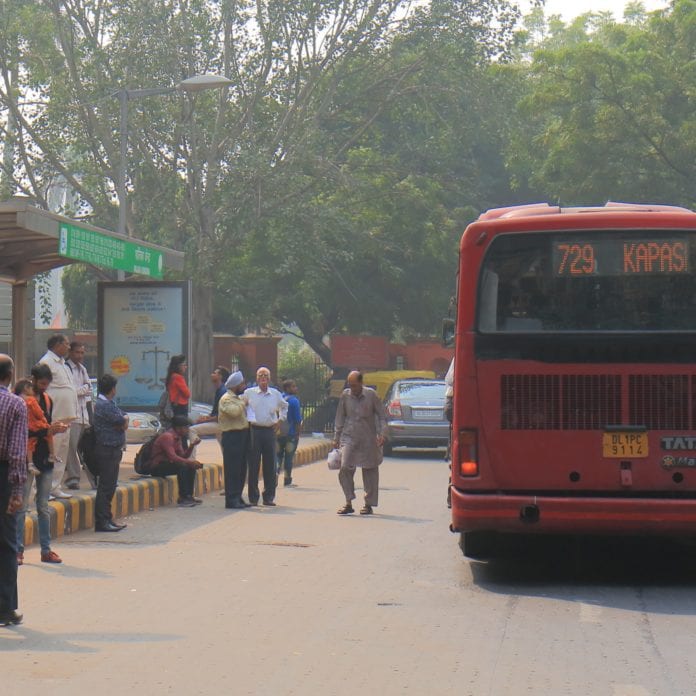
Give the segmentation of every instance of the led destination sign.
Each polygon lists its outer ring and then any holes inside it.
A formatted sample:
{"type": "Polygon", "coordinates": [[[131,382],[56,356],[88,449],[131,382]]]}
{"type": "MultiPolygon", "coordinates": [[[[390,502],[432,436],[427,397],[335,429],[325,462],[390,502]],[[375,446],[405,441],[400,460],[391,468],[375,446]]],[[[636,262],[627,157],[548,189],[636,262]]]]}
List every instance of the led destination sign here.
{"type": "Polygon", "coordinates": [[[599,239],[574,239],[570,237],[553,240],[553,266],[555,275],[568,277],[605,276],[674,275],[689,273],[689,243],[686,238],[640,239],[613,238],[599,239]]]}

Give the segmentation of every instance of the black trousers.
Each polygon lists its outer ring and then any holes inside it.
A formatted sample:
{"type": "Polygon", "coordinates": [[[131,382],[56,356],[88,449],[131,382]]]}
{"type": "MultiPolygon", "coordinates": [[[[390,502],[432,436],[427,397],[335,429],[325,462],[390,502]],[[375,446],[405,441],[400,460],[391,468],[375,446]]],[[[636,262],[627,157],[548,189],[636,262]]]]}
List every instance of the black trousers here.
{"type": "Polygon", "coordinates": [[[117,486],[120,463],[123,451],[120,446],[115,447],[96,444],[96,455],[99,471],[95,504],[95,528],[105,527],[112,521],[113,517],[111,509],[112,500],[117,486]]]}
{"type": "Polygon", "coordinates": [[[264,427],[251,425],[251,441],[248,478],[248,494],[250,502],[257,503],[259,499],[259,490],[258,483],[260,465],[262,461],[264,485],[263,499],[267,502],[273,501],[275,497],[277,479],[275,462],[276,458],[276,435],[274,427],[264,427]]]}
{"type": "Polygon", "coordinates": [[[249,438],[249,428],[243,430],[231,431],[223,431],[221,437],[223,457],[225,492],[225,501],[228,506],[241,499],[247,472],[247,462],[249,438]]]}
{"type": "Polygon", "coordinates": [[[181,499],[193,496],[196,474],[195,469],[183,463],[163,461],[155,466],[151,467],[150,472],[152,476],[164,477],[175,474],[177,477],[179,492],[179,498],[181,499]]]}
{"type": "Polygon", "coordinates": [[[7,510],[10,497],[10,487],[8,479],[9,467],[8,462],[0,462],[0,613],[6,613],[18,609],[17,568],[17,539],[16,514],[8,515],[7,510]]]}

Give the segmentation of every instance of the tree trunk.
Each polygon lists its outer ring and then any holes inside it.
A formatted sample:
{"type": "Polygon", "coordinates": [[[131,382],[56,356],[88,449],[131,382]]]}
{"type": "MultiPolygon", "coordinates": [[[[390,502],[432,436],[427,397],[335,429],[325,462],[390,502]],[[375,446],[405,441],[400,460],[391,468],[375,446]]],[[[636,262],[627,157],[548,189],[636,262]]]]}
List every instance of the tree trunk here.
{"type": "Polygon", "coordinates": [[[211,403],[213,398],[210,376],[213,367],[214,355],[212,320],[212,303],[213,289],[204,285],[200,281],[193,279],[192,285],[191,330],[191,356],[189,356],[190,386],[192,394],[192,399],[211,403]]]}
{"type": "MultiPolygon", "coordinates": [[[[3,145],[3,173],[0,179],[0,201],[4,201],[10,198],[14,193],[14,164],[16,129],[16,121],[12,110],[7,111],[7,118],[5,132],[6,133],[3,145]]],[[[8,80],[10,83],[10,89],[14,87],[15,78],[14,69],[8,73],[8,80]]]]}
{"type": "Polygon", "coordinates": [[[331,349],[324,344],[322,338],[324,337],[312,331],[308,326],[301,322],[298,322],[298,326],[306,343],[308,344],[327,366],[332,367],[332,360],[331,349]]]}

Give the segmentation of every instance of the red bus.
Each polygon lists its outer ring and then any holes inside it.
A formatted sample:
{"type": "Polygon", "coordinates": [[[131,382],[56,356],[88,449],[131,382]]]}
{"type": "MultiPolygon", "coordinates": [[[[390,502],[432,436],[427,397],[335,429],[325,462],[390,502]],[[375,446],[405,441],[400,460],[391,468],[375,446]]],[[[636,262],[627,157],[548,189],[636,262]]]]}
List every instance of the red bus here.
{"type": "Polygon", "coordinates": [[[491,554],[501,534],[541,533],[693,535],[696,531],[696,213],[678,207],[608,203],[604,207],[562,208],[544,204],[489,210],[465,230],[460,247],[455,334],[455,369],[451,491],[452,531],[461,533],[463,552],[478,558],[491,554]]]}

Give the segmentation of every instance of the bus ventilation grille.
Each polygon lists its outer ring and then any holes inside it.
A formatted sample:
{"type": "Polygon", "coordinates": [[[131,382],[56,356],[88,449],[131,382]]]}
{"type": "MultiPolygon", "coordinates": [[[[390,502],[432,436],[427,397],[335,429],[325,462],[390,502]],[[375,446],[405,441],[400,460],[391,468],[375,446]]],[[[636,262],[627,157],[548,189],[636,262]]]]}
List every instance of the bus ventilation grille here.
{"type": "Polygon", "coordinates": [[[629,418],[631,424],[644,425],[649,429],[662,430],[686,430],[694,428],[694,416],[688,413],[696,414],[696,377],[684,375],[630,375],[629,380],[629,418]]]}
{"type": "Polygon", "coordinates": [[[607,424],[621,423],[621,376],[610,375],[503,375],[501,379],[501,428],[507,430],[592,430],[601,429],[607,424]]]}

